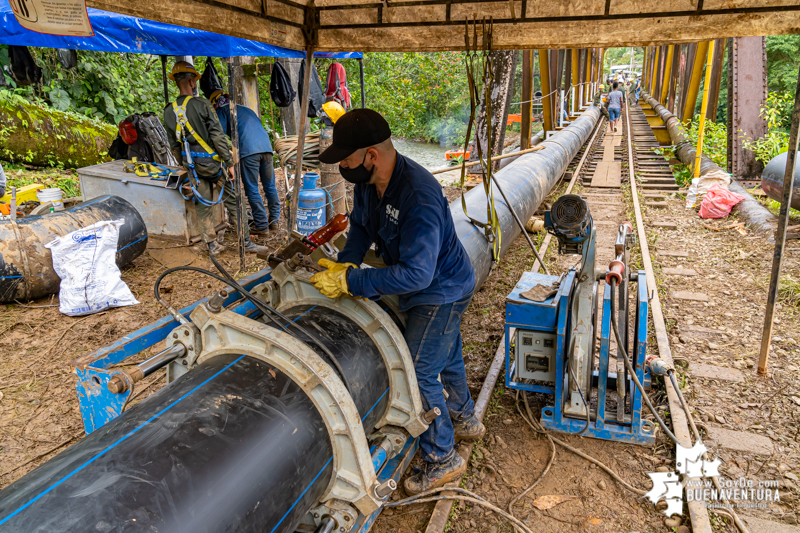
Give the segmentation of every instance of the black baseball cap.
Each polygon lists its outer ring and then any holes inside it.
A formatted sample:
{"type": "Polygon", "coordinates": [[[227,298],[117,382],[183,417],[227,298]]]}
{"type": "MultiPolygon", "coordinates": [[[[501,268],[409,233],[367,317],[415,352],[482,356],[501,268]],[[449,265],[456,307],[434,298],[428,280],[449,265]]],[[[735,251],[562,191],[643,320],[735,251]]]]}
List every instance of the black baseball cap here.
{"type": "Polygon", "coordinates": [[[376,145],[391,137],[391,130],[386,120],[376,111],[365,108],[357,108],[346,113],[338,119],[334,126],[332,144],[319,155],[319,160],[326,164],[335,164],[345,159],[359,149],[376,145]]]}

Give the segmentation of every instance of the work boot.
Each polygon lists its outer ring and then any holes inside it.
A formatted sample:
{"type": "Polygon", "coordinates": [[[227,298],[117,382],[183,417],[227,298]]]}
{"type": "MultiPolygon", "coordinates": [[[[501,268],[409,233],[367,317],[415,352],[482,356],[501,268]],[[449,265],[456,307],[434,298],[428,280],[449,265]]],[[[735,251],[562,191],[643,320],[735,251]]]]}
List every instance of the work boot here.
{"type": "Polygon", "coordinates": [[[267,248],[264,246],[258,245],[252,242],[253,241],[248,241],[245,245],[245,252],[250,253],[260,253],[264,254],[267,252],[267,248]]]}
{"type": "Polygon", "coordinates": [[[406,479],[404,484],[405,492],[410,496],[445,485],[445,484],[458,478],[466,471],[467,464],[461,456],[453,450],[450,457],[441,462],[435,463],[424,462],[422,468],[406,479]]]}
{"type": "Polygon", "coordinates": [[[269,232],[269,228],[259,228],[251,227],[250,230],[250,234],[253,235],[268,235],[269,232]]]}
{"type": "Polygon", "coordinates": [[[209,256],[210,255],[215,257],[225,250],[225,247],[217,241],[212,241],[208,243],[209,256]]]}
{"type": "Polygon", "coordinates": [[[479,419],[474,414],[461,420],[453,420],[452,423],[453,424],[455,440],[474,441],[481,439],[484,435],[486,431],[485,427],[479,419]]]}
{"type": "Polygon", "coordinates": [[[274,221],[269,223],[269,230],[272,231],[278,231],[279,229],[279,223],[278,221],[274,221]]]}

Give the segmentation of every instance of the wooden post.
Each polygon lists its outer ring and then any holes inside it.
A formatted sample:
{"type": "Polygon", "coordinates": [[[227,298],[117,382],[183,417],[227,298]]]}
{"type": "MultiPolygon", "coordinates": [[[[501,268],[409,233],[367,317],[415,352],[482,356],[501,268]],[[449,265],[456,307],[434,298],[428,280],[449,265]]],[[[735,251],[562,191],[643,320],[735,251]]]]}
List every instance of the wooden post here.
{"type": "Polygon", "coordinates": [[[361,99],[361,108],[365,108],[365,90],[364,71],[363,58],[358,58],[359,66],[360,81],[361,99]]]}
{"type": "Polygon", "coordinates": [[[292,194],[292,200],[290,212],[290,219],[287,225],[288,237],[290,241],[292,237],[292,230],[296,228],[296,222],[299,199],[299,193],[302,186],[302,170],[303,154],[306,130],[305,126],[308,109],[308,95],[311,82],[311,74],[314,67],[313,60],[313,46],[309,44],[306,50],[306,59],[304,72],[303,89],[303,94],[300,96],[301,100],[301,115],[300,126],[298,129],[298,140],[295,167],[295,176],[292,194]]]}
{"type": "Polygon", "coordinates": [[[170,100],[169,95],[166,68],[166,64],[167,56],[161,54],[160,58],[161,60],[162,76],[162,80],[165,102],[166,105],[170,104],[170,100]]]}
{"type": "Polygon", "coordinates": [[[665,64],[662,85],[661,96],[659,100],[662,105],[666,104],[672,73],[672,68],[674,49],[674,45],[669,45],[668,47],[665,64]]]}
{"type": "Polygon", "coordinates": [[[521,120],[520,149],[523,150],[530,147],[531,135],[532,102],[533,94],[533,50],[524,50],[523,55],[521,97],[521,120]]]}
{"type": "Polygon", "coordinates": [[[788,224],[788,214],[791,204],[795,174],[800,125],[800,74],[799,72],[796,88],[795,98],[784,179],[784,185],[778,225],[776,235],[776,242],[774,250],[773,262],[768,294],[758,367],[758,374],[766,375],[773,330],[775,305],[777,298],[788,224]]]}
{"type": "Polygon", "coordinates": [[[241,163],[239,158],[238,115],[237,111],[238,95],[236,80],[239,74],[239,57],[230,57],[228,63],[228,73],[230,120],[231,141],[234,155],[234,180],[233,185],[236,208],[236,225],[240,267],[239,271],[244,271],[246,267],[244,226],[247,222],[242,190],[242,180],[241,163]]]}
{"type": "Polygon", "coordinates": [[[700,167],[704,137],[704,129],[709,92],[711,73],[711,65],[713,58],[715,43],[712,39],[709,43],[707,55],[707,66],[705,74],[705,81],[700,113],[698,133],[698,138],[694,170],[694,177],[699,179],[700,173],[700,167]]]}
{"type": "Polygon", "coordinates": [[[543,125],[545,137],[548,131],[553,131],[553,101],[555,100],[552,94],[553,88],[551,87],[550,70],[550,64],[548,56],[548,51],[544,49],[539,49],[538,54],[540,78],[543,97],[542,103],[543,107],[543,125]]]}
{"type": "Polygon", "coordinates": [[[703,73],[703,69],[707,56],[709,45],[708,41],[697,43],[691,76],[681,119],[682,123],[692,119],[696,105],[701,80],[703,73]]]}

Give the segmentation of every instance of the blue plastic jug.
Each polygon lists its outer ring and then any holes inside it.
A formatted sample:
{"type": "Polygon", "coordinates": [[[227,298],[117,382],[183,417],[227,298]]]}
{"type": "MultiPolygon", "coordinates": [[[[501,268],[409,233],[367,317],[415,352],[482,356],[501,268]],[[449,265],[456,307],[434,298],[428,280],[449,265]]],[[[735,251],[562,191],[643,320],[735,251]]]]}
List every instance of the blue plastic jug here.
{"type": "Polygon", "coordinates": [[[320,175],[315,172],[309,172],[304,174],[303,179],[303,187],[300,191],[297,215],[297,227],[299,232],[304,235],[308,235],[314,231],[322,227],[326,221],[326,193],[317,187],[317,185],[320,175]]]}

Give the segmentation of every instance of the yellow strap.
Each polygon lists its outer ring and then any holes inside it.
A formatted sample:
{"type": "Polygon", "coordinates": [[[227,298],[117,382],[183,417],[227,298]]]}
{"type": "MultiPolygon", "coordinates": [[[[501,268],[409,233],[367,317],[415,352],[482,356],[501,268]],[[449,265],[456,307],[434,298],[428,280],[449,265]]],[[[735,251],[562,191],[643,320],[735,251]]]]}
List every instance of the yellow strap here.
{"type": "MultiPolygon", "coordinates": [[[[199,145],[209,154],[214,154],[215,152],[195,131],[188,119],[186,108],[188,101],[193,97],[188,95],[181,106],[177,105],[177,100],[173,102],[173,109],[176,115],[176,134],[180,140],[183,138],[183,133],[182,128],[185,127],[189,135],[192,135],[199,145]]],[[[211,158],[217,161],[221,161],[220,155],[213,155],[211,158]]]]}

